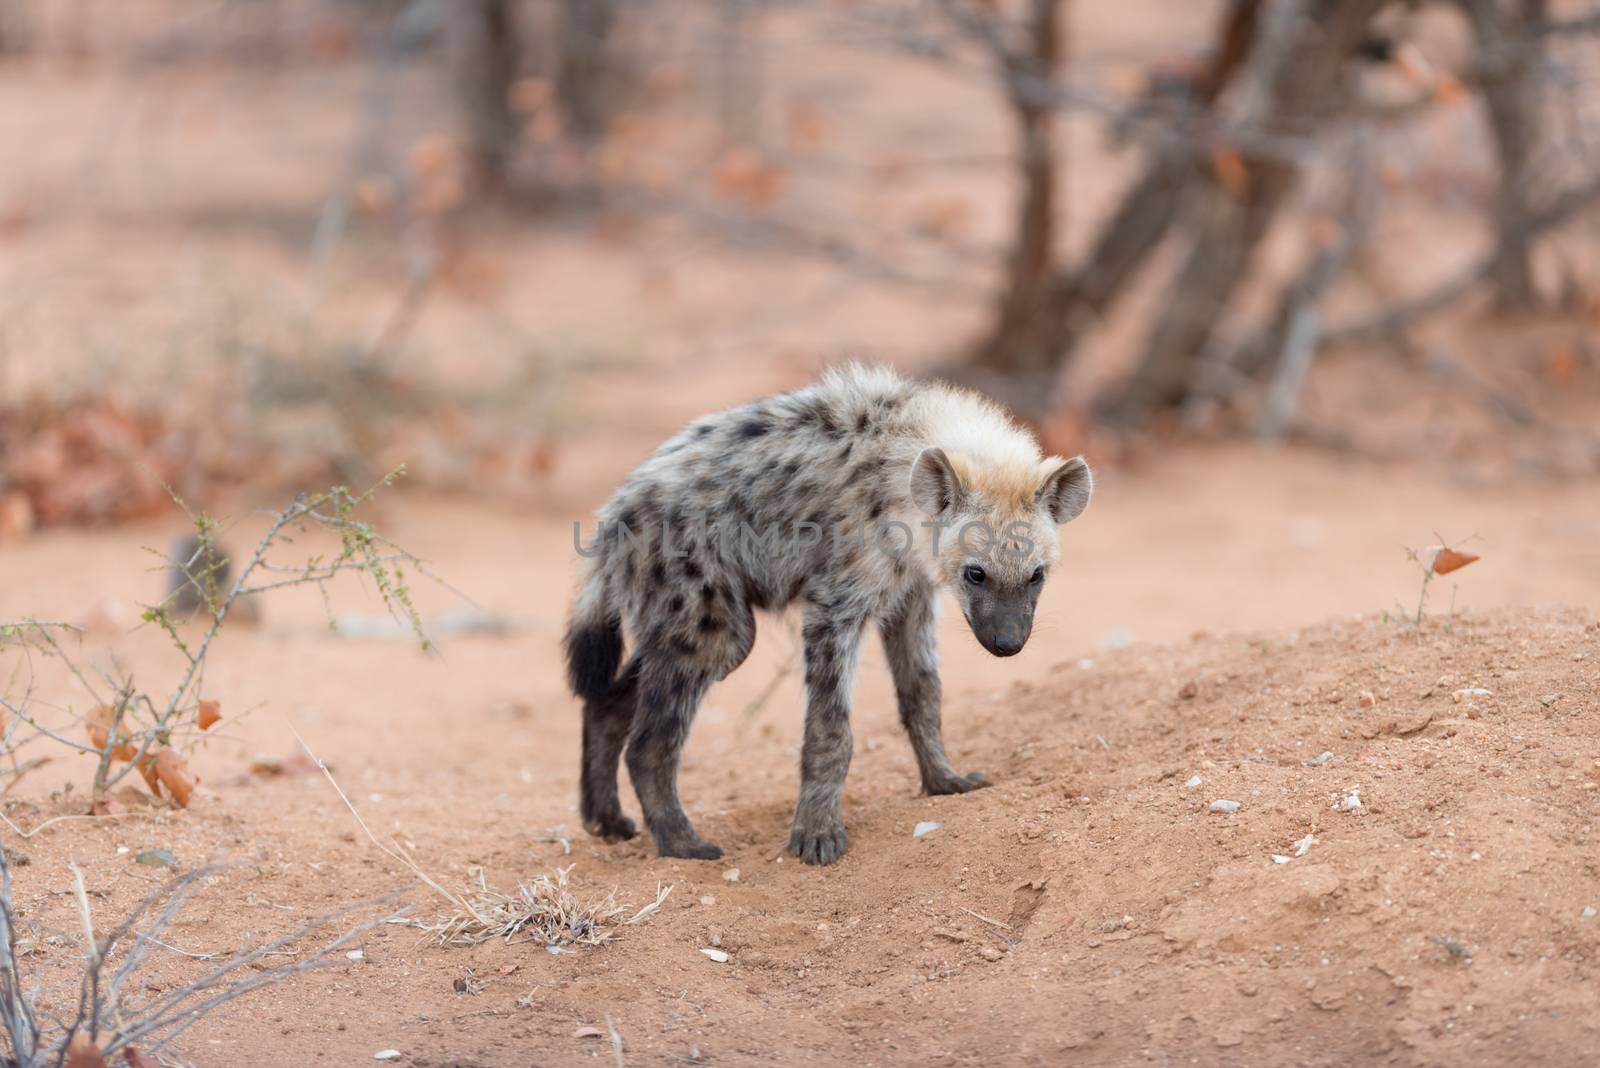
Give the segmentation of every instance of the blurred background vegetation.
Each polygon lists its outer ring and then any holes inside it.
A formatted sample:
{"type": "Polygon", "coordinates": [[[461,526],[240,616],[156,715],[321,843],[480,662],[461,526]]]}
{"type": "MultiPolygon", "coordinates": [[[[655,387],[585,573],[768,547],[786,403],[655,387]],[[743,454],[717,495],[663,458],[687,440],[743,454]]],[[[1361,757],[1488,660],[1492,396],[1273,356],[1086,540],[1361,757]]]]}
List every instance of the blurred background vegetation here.
{"type": "Polygon", "coordinates": [[[418,485],[557,511],[588,501],[686,417],[805,380],[837,359],[875,359],[978,386],[1010,404],[1058,452],[1087,450],[1102,465],[1145,463],[1185,441],[1242,438],[1432,465],[1467,483],[1507,477],[1573,479],[1599,468],[1600,184],[1600,6],[1551,0],[1126,0],[1116,5],[1026,0],[0,0],[0,539],[56,524],[96,524],[161,513],[168,485],[215,508],[262,493],[371,479],[403,461],[418,485]]]}

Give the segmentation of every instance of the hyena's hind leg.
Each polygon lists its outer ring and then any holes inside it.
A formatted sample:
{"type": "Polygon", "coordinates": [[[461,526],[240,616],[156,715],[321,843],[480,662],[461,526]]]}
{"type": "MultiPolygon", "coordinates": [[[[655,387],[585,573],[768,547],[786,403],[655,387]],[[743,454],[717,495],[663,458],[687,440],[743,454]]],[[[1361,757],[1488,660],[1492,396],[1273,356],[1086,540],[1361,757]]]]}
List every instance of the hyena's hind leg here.
{"type": "Polygon", "coordinates": [[[699,837],[678,799],[677,779],[680,757],[695,712],[711,681],[711,676],[686,658],[649,658],[641,667],[639,686],[639,707],[627,745],[626,759],[631,779],[659,854],[663,856],[715,860],[724,855],[721,848],[699,837]]]}
{"type": "Polygon", "coordinates": [[[917,760],[924,789],[929,795],[963,793],[989,785],[988,779],[980,773],[960,774],[952,765],[943,746],[941,724],[941,689],[936,652],[936,621],[932,588],[912,587],[899,611],[879,623],[895,686],[901,721],[909,736],[917,760]]]}
{"type": "Polygon", "coordinates": [[[630,660],[605,696],[598,700],[585,703],[583,713],[583,748],[580,779],[580,813],[584,827],[591,834],[606,840],[622,840],[634,837],[638,833],[634,822],[623,814],[618,791],[618,770],[620,758],[634,721],[638,706],[640,661],[636,656],[630,660]]]}

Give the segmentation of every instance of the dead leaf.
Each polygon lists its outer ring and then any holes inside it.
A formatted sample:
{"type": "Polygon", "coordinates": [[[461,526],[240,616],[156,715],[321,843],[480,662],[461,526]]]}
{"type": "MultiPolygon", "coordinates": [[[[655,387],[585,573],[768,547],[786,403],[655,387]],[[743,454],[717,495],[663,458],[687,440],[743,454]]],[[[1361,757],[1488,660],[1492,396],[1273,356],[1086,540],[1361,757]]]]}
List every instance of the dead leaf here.
{"type": "Polygon", "coordinates": [[[161,1068],[160,1062],[139,1052],[136,1048],[129,1046],[124,1053],[124,1059],[129,1068],[161,1068]]]}
{"type": "Polygon", "coordinates": [[[727,153],[718,163],[712,173],[712,188],[718,196],[751,208],[764,208],[773,203],[782,192],[784,175],[782,171],[748,149],[736,148],[727,153]]]}
{"type": "Polygon", "coordinates": [[[74,1037],[69,1045],[65,1062],[66,1068],[106,1068],[106,1059],[92,1039],[85,1035],[79,1034],[74,1037]]]}
{"type": "Polygon", "coordinates": [[[1434,99],[1440,104],[1446,106],[1456,106],[1466,101],[1468,97],[1468,93],[1459,80],[1447,75],[1439,78],[1433,88],[1434,99]]]}
{"type": "Polygon", "coordinates": [[[826,136],[826,123],[821,114],[814,106],[802,103],[793,108],[788,117],[788,140],[791,148],[800,152],[810,152],[821,146],[826,136]]]}
{"type": "Polygon", "coordinates": [[[448,136],[441,134],[432,134],[420,138],[411,145],[408,151],[408,166],[416,177],[424,179],[438,179],[453,166],[455,155],[455,145],[448,136]]]}
{"type": "Polygon", "coordinates": [[[1546,359],[1546,372],[1553,381],[1564,384],[1571,382],[1576,375],[1577,359],[1572,346],[1565,343],[1557,343],[1551,347],[1546,359]]]}
{"type": "MultiPolygon", "coordinates": [[[[110,741],[110,731],[115,719],[115,711],[111,706],[100,705],[90,712],[85,723],[86,731],[92,745],[98,750],[105,751],[110,741]]],[[[131,761],[136,753],[135,747],[126,740],[126,733],[119,735],[118,743],[111,751],[111,760],[131,761]]]]}
{"type": "Polygon", "coordinates": [[[181,807],[187,807],[191,796],[198,783],[198,779],[189,768],[187,758],[174,749],[163,749],[155,755],[155,774],[166,787],[175,802],[181,807]]]}
{"type": "Polygon", "coordinates": [[[250,763],[250,772],[263,777],[294,777],[319,774],[319,769],[317,763],[300,751],[296,751],[282,758],[259,756],[250,763]]]}
{"type": "Polygon", "coordinates": [[[138,769],[146,782],[152,794],[159,798],[163,795],[160,786],[160,782],[155,769],[155,758],[148,755],[139,762],[138,769]]]}
{"type": "Polygon", "coordinates": [[[220,702],[216,700],[202,700],[199,705],[198,720],[198,726],[202,731],[207,729],[221,719],[220,708],[220,702]]]}
{"type": "Polygon", "coordinates": [[[1480,559],[1479,555],[1463,552],[1447,547],[1443,547],[1435,554],[1432,565],[1433,573],[1437,575],[1445,575],[1468,565],[1480,559]]]}
{"type": "Polygon", "coordinates": [[[1337,219],[1326,216],[1319,216],[1312,219],[1308,226],[1308,234],[1313,243],[1325,251],[1330,251],[1338,247],[1342,239],[1343,228],[1337,219]]]}
{"type": "Polygon", "coordinates": [[[1248,190],[1250,181],[1248,168],[1241,154],[1233,146],[1221,145],[1213,148],[1211,155],[1212,166],[1217,179],[1224,189],[1236,197],[1242,198],[1248,190]]]}

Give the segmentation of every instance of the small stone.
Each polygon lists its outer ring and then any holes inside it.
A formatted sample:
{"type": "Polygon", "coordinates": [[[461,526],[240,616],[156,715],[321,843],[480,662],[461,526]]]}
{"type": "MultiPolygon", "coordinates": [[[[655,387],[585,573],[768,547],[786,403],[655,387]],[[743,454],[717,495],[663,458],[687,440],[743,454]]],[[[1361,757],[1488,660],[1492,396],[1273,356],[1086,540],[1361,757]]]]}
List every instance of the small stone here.
{"type": "Polygon", "coordinates": [[[699,900],[700,905],[709,907],[715,905],[716,900],[714,896],[710,895],[704,895],[699,900]]]}
{"type": "Polygon", "coordinates": [[[985,946],[980,949],[980,955],[986,960],[993,962],[1002,959],[1003,954],[997,949],[991,946],[985,946]]]}
{"type": "Polygon", "coordinates": [[[1539,702],[1542,706],[1547,708],[1556,704],[1560,700],[1560,695],[1551,693],[1543,695],[1539,698],[1539,702]]]}
{"type": "Polygon", "coordinates": [[[1469,687],[1456,690],[1452,694],[1453,701],[1459,704],[1475,698],[1492,696],[1491,691],[1480,687],[1469,687]]]}
{"type": "Polygon", "coordinates": [[[1357,790],[1352,789],[1350,793],[1343,799],[1333,806],[1334,810],[1347,811],[1360,810],[1363,806],[1357,790]]]}
{"type": "Polygon", "coordinates": [[[347,959],[353,962],[361,962],[365,959],[363,950],[359,949],[354,949],[346,953],[347,959]]]}
{"type": "Polygon", "coordinates": [[[1362,690],[1358,695],[1358,706],[1365,708],[1369,708],[1374,706],[1376,702],[1376,698],[1372,692],[1368,690],[1362,690]]]}
{"type": "Polygon", "coordinates": [[[739,868],[735,867],[723,872],[722,877],[725,881],[732,883],[736,883],[740,881],[741,873],[739,868]]]}
{"type": "Polygon", "coordinates": [[[1292,858],[1290,857],[1278,854],[1271,854],[1271,860],[1277,864],[1289,864],[1292,858]]]}
{"type": "Polygon", "coordinates": [[[1242,806],[1240,802],[1232,800],[1222,799],[1211,801],[1209,808],[1211,812],[1226,813],[1234,813],[1240,810],[1242,806]]]}
{"type": "Polygon", "coordinates": [[[1200,775],[1196,774],[1190,777],[1185,783],[1185,787],[1191,789],[1199,787],[1203,784],[1203,780],[1200,775]]]}
{"type": "Polygon", "coordinates": [[[1580,918],[1585,920],[1593,918],[1597,915],[1597,909],[1593,906],[1585,906],[1580,915],[1580,918]]]}
{"type": "Polygon", "coordinates": [[[1326,764],[1333,758],[1334,754],[1330,751],[1324,751],[1317,756],[1303,762],[1306,766],[1321,766],[1326,764]]]}
{"type": "Polygon", "coordinates": [[[723,950],[716,948],[703,948],[699,951],[711,960],[718,963],[727,963],[730,959],[729,954],[723,950]]]}
{"type": "Polygon", "coordinates": [[[1198,694],[1198,686],[1196,682],[1192,680],[1183,685],[1178,694],[1179,698],[1183,700],[1193,700],[1198,694]]]}
{"type": "Polygon", "coordinates": [[[386,1049],[376,1052],[373,1056],[373,1060],[386,1061],[391,1061],[400,1059],[402,1055],[397,1049],[386,1049]]]}
{"type": "Polygon", "coordinates": [[[545,948],[547,953],[554,955],[559,955],[562,951],[562,947],[555,945],[547,945],[545,948]]]}
{"type": "Polygon", "coordinates": [[[920,838],[940,828],[941,824],[931,821],[921,821],[916,824],[913,833],[913,838],[920,838]]]}
{"type": "Polygon", "coordinates": [[[141,851],[134,858],[135,863],[147,866],[175,869],[177,865],[176,858],[170,851],[163,849],[141,851]]]}

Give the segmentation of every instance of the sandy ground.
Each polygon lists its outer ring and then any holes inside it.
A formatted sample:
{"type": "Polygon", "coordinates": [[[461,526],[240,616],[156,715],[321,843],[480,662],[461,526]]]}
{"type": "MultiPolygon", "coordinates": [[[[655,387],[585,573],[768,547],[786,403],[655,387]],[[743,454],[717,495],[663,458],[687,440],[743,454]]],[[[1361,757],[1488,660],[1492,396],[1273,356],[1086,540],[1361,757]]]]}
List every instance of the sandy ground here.
{"type": "MultiPolygon", "coordinates": [[[[101,930],[168,876],[133,861],[142,850],[169,849],[182,869],[222,864],[139,974],[133,996],[148,999],[203,974],[206,956],[258,944],[334,908],[392,893],[429,921],[446,906],[371,842],[325,778],[251,778],[250,761],[310,742],[378,836],[396,836],[443,885],[502,887],[569,864],[576,894],[642,904],[670,885],[664,909],[599,949],[439,948],[412,928],[384,925],[361,938],[363,959],[276,985],[199,1022],[172,1052],[194,1064],[354,1064],[395,1048],[406,1065],[615,1064],[608,1018],[628,1064],[849,1064],[1580,1065],[1600,1052],[1596,862],[1600,498],[1588,453],[1552,460],[1550,442],[1484,414],[1483,401],[1380,352],[1340,353],[1312,376],[1306,408],[1318,425],[1357,429],[1354,453],[1146,442],[1100,473],[1095,504],[1071,527],[1027,651],[996,662],[949,618],[943,634],[947,737],[958,767],[990,773],[995,787],[966,797],[920,798],[880,650],[869,643],[857,689],[855,761],[845,800],[852,851],[826,871],[784,858],[802,716],[789,631],[769,620],[748,663],[709,697],[688,747],[681,789],[698,826],[729,851],[718,864],[661,861],[644,846],[587,840],[575,815],[579,715],[563,686],[557,644],[575,571],[572,532],[622,474],[692,415],[803,382],[825,361],[866,356],[926,369],[979,327],[1009,216],[1008,130],[982,66],[942,73],[778,13],[764,63],[765,128],[782,132],[802,107],[822,117],[820,145],[766,144],[788,173],[777,211],[745,217],[707,193],[716,151],[704,129],[646,128],[619,170],[626,190],[662,181],[695,209],[549,219],[468,217],[423,313],[387,368],[423,389],[464,385],[493,394],[533,368],[533,389],[506,399],[518,433],[560,441],[556,470],[508,505],[463,476],[457,498],[399,494],[380,501],[379,526],[511,628],[501,635],[442,637],[439,657],[401,639],[340,639],[314,593],[275,595],[259,629],[230,629],[212,652],[204,687],[226,716],[194,757],[203,787],[188,811],[132,806],[119,820],[57,822],[24,842],[8,830],[22,948],[53,1014],[67,1011],[84,951],[68,862],[80,865],[101,930]],[[1404,548],[1469,538],[1483,561],[1434,586],[1427,625],[1411,629],[1420,575],[1404,548]],[[762,229],[791,221],[852,240],[843,259],[762,229]]],[[[0,135],[31,148],[0,172],[0,390],[68,394],[86,386],[205,415],[224,439],[248,416],[216,403],[222,381],[263,354],[329,365],[367,344],[403,290],[416,236],[399,216],[361,217],[326,259],[312,252],[318,214],[353,175],[368,70],[322,62],[291,69],[21,66],[0,71],[0,135]]],[[[162,691],[181,663],[160,634],[136,627],[138,606],[162,594],[154,557],[174,523],[48,532],[0,547],[0,616],[107,622],[83,639],[81,660],[162,691]]],[[[1592,428],[1597,404],[1593,325],[1566,318],[1488,328],[1464,315],[1424,332],[1430,357],[1477,359],[1543,420],[1592,428]],[[1568,379],[1540,371],[1561,345],[1577,354],[1568,379]]],[[[1393,197],[1380,293],[1424,289],[1473,239],[1473,211],[1432,194],[1482,136],[1464,108],[1392,155],[1416,189],[1393,197]]],[[[1215,4],[1076,5],[1075,62],[1102,87],[1194,51],[1215,4]]],[[[1064,246],[1079,249],[1137,159],[1084,116],[1067,121],[1064,246]]],[[[86,762],[63,756],[5,793],[0,810],[21,829],[85,810],[86,762]]],[[[388,162],[448,123],[435,83],[419,73],[401,80],[388,162]]],[[[1142,306],[1134,301],[1099,338],[1081,377],[1092,382],[1135,350],[1142,306]]],[[[227,544],[250,544],[263,526],[249,490],[198,503],[230,517],[227,544]]],[[[39,698],[82,713],[89,696],[44,663],[39,698]]],[[[433,620],[465,607],[457,595],[419,582],[418,605],[433,620]]],[[[458,474],[423,449],[398,449],[431,487],[458,474]]],[[[335,590],[336,615],[379,613],[370,590],[335,590]]]]}
{"type": "MultiPolygon", "coordinates": [[[[349,902],[398,891],[426,919],[448,910],[370,843],[324,779],[240,780],[252,754],[293,752],[292,726],[319,752],[377,833],[398,835],[437,879],[457,887],[482,874],[501,888],[569,863],[578,894],[642,903],[671,884],[667,907],[610,945],[553,956],[536,947],[439,948],[402,926],[364,936],[365,962],[291,980],[200,1023],[179,1048],[197,1063],[353,1062],[394,1047],[412,1064],[584,1063],[612,1056],[609,1040],[572,1036],[612,1018],[630,1063],[789,1063],[826,1055],[863,1063],[1580,1063],[1600,1042],[1589,973],[1600,931],[1581,911],[1600,902],[1591,854],[1600,750],[1595,747],[1599,496],[1567,486],[1464,491],[1402,469],[1364,469],[1323,457],[1202,449],[1149,473],[1109,476],[1089,514],[1065,533],[1066,565],[1047,593],[1035,639],[1019,658],[995,662],[946,619],[947,736],[959,766],[992,774],[996,788],[966,797],[920,798],[879,650],[869,644],[857,692],[857,752],[846,800],[852,850],[836,868],[808,869],[781,855],[795,789],[801,698],[792,676],[750,711],[790,655],[785,627],[769,620],[752,660],[710,696],[688,747],[682,788],[693,818],[729,855],[715,865],[657,859],[643,844],[603,845],[583,836],[574,813],[578,715],[561,682],[556,643],[574,563],[568,522],[412,497],[390,504],[383,525],[483,606],[517,623],[508,636],[447,639],[431,659],[403,641],[332,639],[316,597],[279,596],[261,628],[225,635],[205,680],[229,718],[196,758],[203,790],[189,811],[140,810],[119,821],[59,823],[20,846],[31,863],[16,870],[18,917],[45,977],[60,984],[81,958],[67,860],[82,866],[99,916],[116,917],[161,881],[129,858],[146,849],[171,849],[181,865],[227,864],[169,932],[170,945],[191,953],[228,952],[349,902]],[[1419,633],[1400,622],[1417,578],[1400,547],[1438,530],[1479,532],[1483,561],[1458,574],[1457,620],[1448,624],[1449,581],[1436,585],[1432,621],[1419,633]],[[458,995],[452,984],[469,975],[488,980],[481,994],[458,995]],[[1308,833],[1317,839],[1305,856],[1274,864],[1308,833]],[[1492,693],[1457,705],[1451,693],[1469,686],[1492,693]],[[1241,801],[1238,814],[1209,813],[1214,799],[1241,801]],[[1361,813],[1329,808],[1355,790],[1361,813]],[[716,964],[697,951],[721,945],[732,959],[716,964]]],[[[164,544],[167,527],[49,535],[0,555],[0,614],[77,619],[157,595],[144,546],[164,544]]],[[[178,665],[158,633],[87,638],[85,659],[118,662],[149,683],[178,665]]],[[[55,765],[39,772],[7,802],[6,815],[25,827],[83,806],[47,789],[87,770],[55,765]]],[[[196,975],[203,965],[167,951],[142,972],[146,996],[196,975]]],[[[425,615],[460,609],[452,594],[418,587],[425,615]]],[[[375,612],[374,599],[347,589],[334,612],[375,612]]]]}

